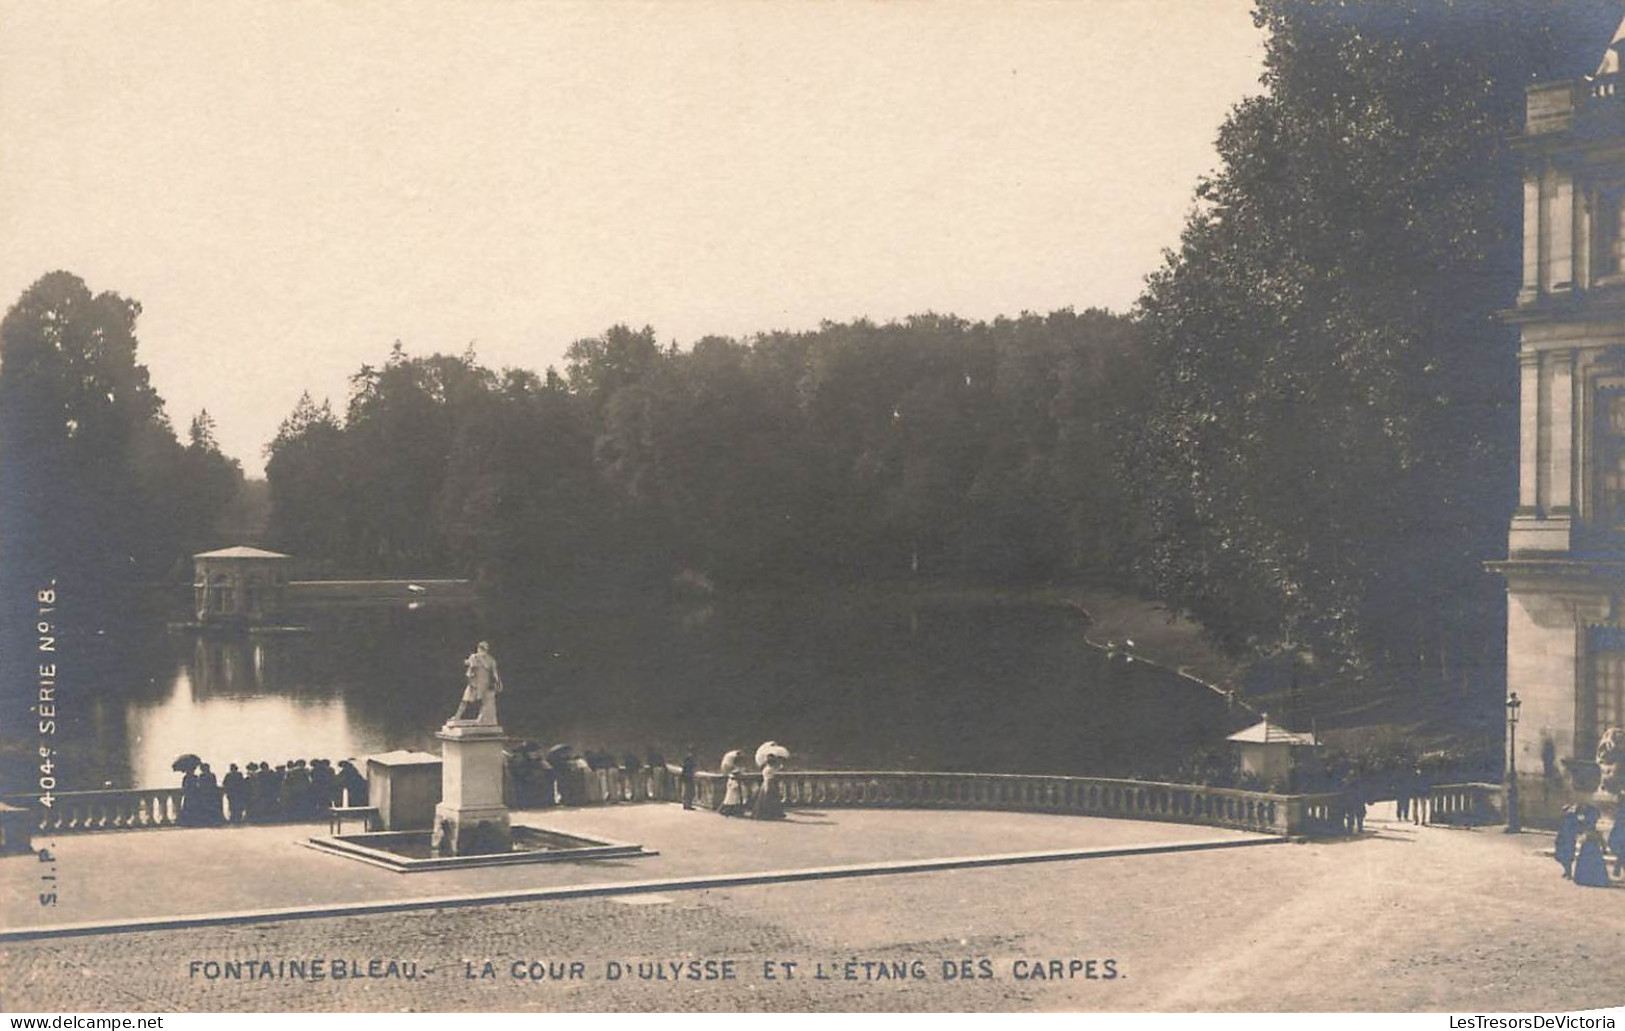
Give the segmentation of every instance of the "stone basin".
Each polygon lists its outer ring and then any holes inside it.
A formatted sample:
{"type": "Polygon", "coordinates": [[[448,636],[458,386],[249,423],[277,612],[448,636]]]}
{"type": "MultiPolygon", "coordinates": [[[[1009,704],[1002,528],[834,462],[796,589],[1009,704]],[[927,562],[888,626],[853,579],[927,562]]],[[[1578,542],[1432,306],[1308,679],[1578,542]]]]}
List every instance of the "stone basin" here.
{"type": "Polygon", "coordinates": [[[309,838],[305,843],[307,847],[402,872],[587,859],[622,858],[657,855],[636,844],[589,838],[544,828],[516,825],[511,828],[510,846],[506,850],[462,855],[442,854],[432,847],[430,831],[382,831],[309,838]]]}

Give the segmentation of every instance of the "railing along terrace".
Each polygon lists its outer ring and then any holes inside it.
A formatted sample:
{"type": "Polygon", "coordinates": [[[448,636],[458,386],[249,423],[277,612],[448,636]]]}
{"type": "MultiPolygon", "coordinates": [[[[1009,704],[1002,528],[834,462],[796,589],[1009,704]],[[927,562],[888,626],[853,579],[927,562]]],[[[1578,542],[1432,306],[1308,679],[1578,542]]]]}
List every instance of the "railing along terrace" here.
{"type": "Polygon", "coordinates": [[[39,795],[9,796],[4,801],[32,808],[36,815],[36,830],[46,832],[132,829],[178,825],[181,808],[181,788],[111,789],[54,793],[50,806],[42,804],[39,795]]]}
{"type": "MultiPolygon", "coordinates": [[[[1279,795],[1239,789],[1121,779],[1011,774],[880,771],[787,771],[777,778],[786,805],[793,807],[852,807],[1021,811],[1185,823],[1285,835],[1334,835],[1343,833],[1345,799],[1341,794],[1279,795]]],[[[177,788],[59,792],[49,808],[36,796],[11,796],[5,800],[35,809],[37,831],[52,832],[130,829],[179,825],[182,792],[177,788]]],[[[560,770],[552,779],[558,804],[567,806],[681,800],[683,786],[676,766],[641,769],[560,770]]],[[[703,771],[695,777],[696,804],[713,809],[721,804],[726,788],[725,775],[703,771]]],[[[761,792],[760,773],[740,774],[747,802],[761,792]]],[[[1485,784],[1435,787],[1448,800],[1452,788],[1484,788],[1485,784]]],[[[529,808],[533,800],[515,796],[515,805],[529,808]]],[[[1444,812],[1455,812],[1455,802],[1446,801],[1444,812]]]]}
{"type": "MultiPolygon", "coordinates": [[[[788,771],[777,778],[786,806],[1007,810],[1110,817],[1197,824],[1277,834],[1304,833],[1305,801],[1313,801],[1315,833],[1341,833],[1343,799],[1339,795],[1283,796],[1237,789],[1132,780],[1040,775],[882,771],[788,771]]],[[[695,776],[698,803],[715,807],[723,797],[726,780],[721,774],[703,773],[695,776]]],[[[760,791],[760,774],[741,775],[748,798],[760,791]]]]}
{"type": "Polygon", "coordinates": [[[1504,787],[1500,784],[1473,782],[1456,784],[1434,785],[1429,789],[1427,822],[1467,825],[1483,825],[1505,823],[1504,787]]]}

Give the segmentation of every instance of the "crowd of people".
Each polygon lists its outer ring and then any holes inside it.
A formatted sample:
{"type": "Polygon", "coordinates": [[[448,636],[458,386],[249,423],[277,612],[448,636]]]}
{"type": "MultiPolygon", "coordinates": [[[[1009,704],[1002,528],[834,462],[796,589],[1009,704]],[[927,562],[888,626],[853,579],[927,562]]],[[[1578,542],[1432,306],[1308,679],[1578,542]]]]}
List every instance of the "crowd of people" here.
{"type": "Polygon", "coordinates": [[[667,763],[662,753],[650,748],[641,759],[636,753],[626,752],[618,758],[610,751],[589,749],[577,753],[570,746],[558,745],[545,749],[533,742],[524,742],[507,752],[506,772],[510,804],[520,808],[591,804],[621,801],[638,801],[661,797],[660,780],[669,774],[667,763]]]}
{"type": "Polygon", "coordinates": [[[759,749],[756,765],[760,773],[760,787],[756,787],[741,749],[725,754],[715,775],[702,774],[691,746],[678,766],[673,767],[660,752],[650,748],[642,758],[630,751],[617,758],[611,751],[587,749],[579,753],[564,744],[545,749],[530,741],[508,752],[507,771],[510,804],[524,808],[669,798],[670,779],[675,776],[684,810],[698,809],[701,780],[714,783],[713,776],[721,776],[721,794],[709,797],[705,806],[727,816],[747,815],[760,819],[778,819],[784,816],[782,787],[778,782],[789,754],[787,749],[770,740],[759,749]]]}
{"type": "Polygon", "coordinates": [[[176,821],[181,825],[197,827],[230,824],[320,820],[332,806],[366,806],[368,783],[350,759],[340,761],[335,768],[329,759],[291,759],[274,767],[268,762],[248,762],[244,770],[232,762],[223,777],[217,777],[209,763],[177,761],[177,771],[182,773],[180,812],[176,821]]]}
{"type": "Polygon", "coordinates": [[[1583,886],[1609,887],[1611,883],[1605,851],[1613,853],[1613,878],[1625,877],[1625,794],[1621,794],[1617,801],[1611,830],[1605,840],[1599,828],[1600,813],[1596,806],[1586,804],[1565,806],[1555,843],[1554,856],[1563,869],[1563,877],[1583,886]]]}

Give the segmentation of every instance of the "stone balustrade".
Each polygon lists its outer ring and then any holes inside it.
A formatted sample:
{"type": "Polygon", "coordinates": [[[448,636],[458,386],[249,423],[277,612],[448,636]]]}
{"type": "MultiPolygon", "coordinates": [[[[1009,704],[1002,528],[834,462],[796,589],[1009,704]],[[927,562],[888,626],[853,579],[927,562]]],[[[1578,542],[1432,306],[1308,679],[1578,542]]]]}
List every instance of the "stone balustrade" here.
{"type": "Polygon", "coordinates": [[[1434,785],[1430,788],[1427,816],[1428,823],[1472,825],[1500,824],[1505,822],[1504,786],[1491,783],[1461,783],[1457,784],[1434,785]]]}
{"type": "MultiPolygon", "coordinates": [[[[1339,795],[1279,795],[1236,789],[1118,779],[1034,775],[886,771],[786,771],[777,780],[788,807],[846,807],[1020,811],[1147,820],[1221,827],[1269,834],[1322,836],[1343,834],[1343,797],[1339,795]]],[[[51,807],[43,806],[37,796],[14,796],[5,800],[34,808],[39,832],[85,831],[170,826],[179,822],[180,788],[58,792],[51,807]]],[[[582,805],[681,800],[681,781],[676,766],[626,770],[560,771],[556,783],[560,805],[582,805]]],[[[696,804],[713,809],[721,803],[727,778],[713,771],[696,774],[696,804]]],[[[1449,812],[1478,811],[1469,800],[1458,803],[1452,789],[1498,788],[1493,785],[1447,785],[1433,789],[1449,812]]],[[[749,800],[760,791],[760,773],[746,773],[741,776],[749,800]]]]}
{"type": "MultiPolygon", "coordinates": [[[[884,771],[786,771],[778,780],[787,807],[886,807],[924,809],[1008,810],[1188,823],[1286,835],[1343,833],[1343,797],[1337,794],[1285,796],[1236,789],[1116,779],[1037,775],[884,771]]],[[[716,807],[725,792],[725,777],[709,772],[696,775],[697,804],[716,807]]],[[[748,798],[760,790],[761,775],[753,773],[742,776],[748,798]]],[[[671,801],[680,789],[673,776],[671,801]]]]}
{"type": "Polygon", "coordinates": [[[9,796],[4,800],[12,804],[30,807],[36,814],[36,831],[53,833],[72,831],[111,830],[172,826],[178,823],[181,806],[181,790],[177,787],[152,789],[114,789],[55,793],[49,806],[42,804],[39,796],[9,796]]]}

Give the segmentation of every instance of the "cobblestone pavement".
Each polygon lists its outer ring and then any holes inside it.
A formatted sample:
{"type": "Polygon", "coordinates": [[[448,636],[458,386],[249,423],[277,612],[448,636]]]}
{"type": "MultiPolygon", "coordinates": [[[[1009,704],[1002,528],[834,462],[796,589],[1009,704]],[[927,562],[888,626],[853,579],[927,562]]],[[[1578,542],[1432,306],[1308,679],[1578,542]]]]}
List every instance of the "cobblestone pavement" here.
{"type": "Polygon", "coordinates": [[[517,813],[514,821],[555,828],[573,834],[641,844],[660,853],[655,856],[402,874],[298,846],[299,841],[327,833],[325,824],[102,832],[60,835],[34,844],[53,846],[56,905],[45,909],[37,903],[41,871],[26,859],[0,859],[0,926],[11,928],[56,924],[450,896],[573,885],[1035,850],[1257,838],[1240,832],[1195,826],[1024,813],[857,810],[796,810],[789,820],[770,823],[726,818],[669,804],[643,804],[517,813]]]}
{"type": "Polygon", "coordinates": [[[13,1010],[737,1010],[1573,1010],[1625,1003],[1617,958],[1625,953],[1625,890],[1584,889],[1562,880],[1542,837],[1426,828],[1373,820],[1367,837],[1347,842],[1105,859],[924,874],[107,936],[11,944],[0,951],[0,1006],[13,1010]],[[320,958],[416,964],[418,979],[251,980],[209,976],[219,963],[320,958]],[[699,962],[697,981],[685,965],[664,980],[639,977],[639,964],[699,962]]]}

